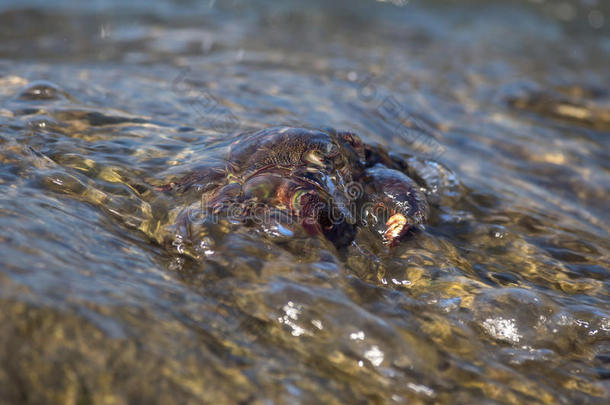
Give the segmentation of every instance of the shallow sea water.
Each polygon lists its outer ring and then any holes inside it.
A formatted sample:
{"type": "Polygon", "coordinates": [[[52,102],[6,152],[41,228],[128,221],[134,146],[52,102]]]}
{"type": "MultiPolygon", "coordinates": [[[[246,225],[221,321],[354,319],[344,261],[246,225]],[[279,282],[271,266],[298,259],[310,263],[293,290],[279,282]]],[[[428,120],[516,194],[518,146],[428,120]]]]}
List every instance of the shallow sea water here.
{"type": "Polygon", "coordinates": [[[0,335],[0,403],[255,403],[501,403],[607,403],[610,386],[610,215],[610,9],[605,2],[347,1],[326,2],[208,1],[106,2],[3,2],[0,6],[0,335]],[[251,227],[222,222],[209,227],[202,255],[180,253],[171,238],[175,213],[197,200],[197,195],[159,192],[156,187],[220,160],[240,132],[277,125],[335,128],[356,131],[365,141],[429,160],[419,169],[435,176],[429,225],[389,250],[361,231],[354,245],[339,249],[322,237],[271,238],[251,227]]]}

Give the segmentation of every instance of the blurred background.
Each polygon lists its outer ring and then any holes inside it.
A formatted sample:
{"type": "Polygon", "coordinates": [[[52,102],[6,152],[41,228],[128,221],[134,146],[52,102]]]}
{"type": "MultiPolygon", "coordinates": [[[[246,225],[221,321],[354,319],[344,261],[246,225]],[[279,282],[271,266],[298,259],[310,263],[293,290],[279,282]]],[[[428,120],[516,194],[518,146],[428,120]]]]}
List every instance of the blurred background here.
{"type": "Polygon", "coordinates": [[[1,1],[3,43],[2,56],[18,59],[115,61],[132,62],[158,61],[173,62],[177,56],[219,53],[234,50],[254,51],[263,48],[307,49],[318,52],[331,51],[330,47],[349,37],[363,47],[374,44],[373,30],[378,35],[394,33],[396,40],[401,33],[438,36],[445,35],[473,43],[498,41],[514,45],[517,35],[533,34],[533,42],[558,40],[563,34],[588,46],[600,45],[607,50],[609,4],[601,0],[529,0],[505,1],[445,0],[421,1],[406,0],[370,1],[299,2],[249,1],[197,1],[193,0],[131,1],[96,0],[84,2],[69,0],[44,1],[40,0],[1,1]],[[478,36],[479,30],[485,30],[485,38],[478,36]]]}

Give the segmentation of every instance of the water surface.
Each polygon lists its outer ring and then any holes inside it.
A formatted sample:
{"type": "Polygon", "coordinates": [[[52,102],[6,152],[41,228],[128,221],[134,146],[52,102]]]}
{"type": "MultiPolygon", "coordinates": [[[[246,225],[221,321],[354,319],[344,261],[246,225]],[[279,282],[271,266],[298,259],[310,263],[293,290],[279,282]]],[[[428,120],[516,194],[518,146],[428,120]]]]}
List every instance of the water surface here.
{"type": "Polygon", "coordinates": [[[0,187],[0,399],[10,403],[605,403],[609,397],[610,325],[609,159],[610,141],[610,10],[605,2],[406,2],[342,1],[327,3],[215,1],[108,2],[3,2],[0,8],[0,187]],[[323,238],[301,236],[277,241],[248,227],[219,224],[209,229],[209,250],[202,258],[180,253],[169,241],[173,216],[197,196],[157,192],[155,187],[219,160],[237,133],[274,125],[329,127],[355,131],[367,142],[434,161],[451,169],[438,179],[429,226],[388,250],[361,232],[356,241],[373,254],[364,255],[353,246],[338,250],[323,238]]]}

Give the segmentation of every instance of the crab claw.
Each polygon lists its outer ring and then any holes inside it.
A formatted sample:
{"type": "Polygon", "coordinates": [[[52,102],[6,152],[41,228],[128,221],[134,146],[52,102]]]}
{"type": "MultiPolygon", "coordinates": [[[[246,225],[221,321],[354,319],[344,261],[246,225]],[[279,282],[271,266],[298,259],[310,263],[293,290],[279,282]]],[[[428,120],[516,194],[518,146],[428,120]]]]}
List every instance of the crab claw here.
{"type": "Polygon", "coordinates": [[[426,197],[415,182],[403,173],[378,164],[365,171],[364,180],[367,185],[365,191],[365,204],[363,208],[363,223],[372,230],[378,233],[386,244],[393,245],[413,227],[418,226],[426,221],[429,209],[426,197]]]}
{"type": "Polygon", "coordinates": [[[393,242],[395,240],[399,239],[408,229],[407,220],[403,214],[397,213],[390,217],[386,223],[386,230],[383,235],[385,240],[393,242]]]}

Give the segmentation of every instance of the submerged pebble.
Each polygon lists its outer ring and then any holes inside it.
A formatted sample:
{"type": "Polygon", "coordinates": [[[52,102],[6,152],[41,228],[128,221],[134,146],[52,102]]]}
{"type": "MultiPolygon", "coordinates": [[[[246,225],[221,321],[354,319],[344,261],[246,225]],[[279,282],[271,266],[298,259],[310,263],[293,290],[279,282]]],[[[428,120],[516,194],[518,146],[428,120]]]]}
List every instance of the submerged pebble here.
{"type": "Polygon", "coordinates": [[[68,93],[63,90],[57,85],[48,81],[39,80],[28,83],[26,87],[21,90],[17,96],[18,100],[31,101],[46,101],[63,100],[69,98],[68,93]]]}

